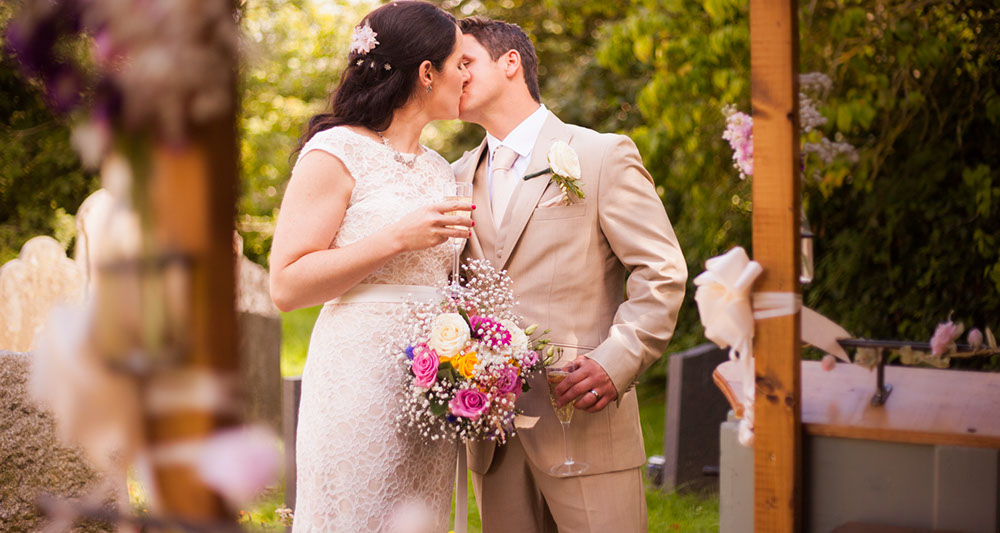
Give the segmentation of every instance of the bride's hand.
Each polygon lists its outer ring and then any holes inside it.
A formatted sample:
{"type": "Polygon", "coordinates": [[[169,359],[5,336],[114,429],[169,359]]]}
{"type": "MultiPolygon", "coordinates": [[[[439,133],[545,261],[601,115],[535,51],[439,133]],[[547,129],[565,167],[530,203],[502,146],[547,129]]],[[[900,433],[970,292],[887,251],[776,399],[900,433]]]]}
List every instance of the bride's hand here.
{"type": "Polygon", "coordinates": [[[451,213],[464,211],[471,212],[476,207],[469,202],[451,201],[445,201],[440,203],[418,209],[410,213],[390,227],[391,234],[395,237],[402,251],[414,251],[432,247],[441,244],[449,238],[467,238],[471,236],[471,228],[474,224],[470,215],[463,216],[451,213]]]}

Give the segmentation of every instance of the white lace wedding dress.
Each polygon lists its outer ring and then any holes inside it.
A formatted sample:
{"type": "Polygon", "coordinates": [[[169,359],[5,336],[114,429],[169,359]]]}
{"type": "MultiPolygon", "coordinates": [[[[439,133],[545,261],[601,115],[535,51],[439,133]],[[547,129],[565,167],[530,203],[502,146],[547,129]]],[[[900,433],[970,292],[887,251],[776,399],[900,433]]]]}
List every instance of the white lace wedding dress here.
{"type": "MultiPolygon", "coordinates": [[[[313,330],[303,377],[296,446],[297,482],[293,532],[372,532],[391,531],[390,523],[415,505],[431,511],[434,531],[447,532],[456,462],[456,444],[437,441],[431,444],[400,428],[396,420],[400,407],[402,372],[397,361],[377,351],[382,341],[405,321],[400,303],[337,303],[336,299],[323,307],[313,330]]],[[[316,134],[303,148],[299,157],[317,149],[339,157],[356,181],[344,219],[332,247],[343,247],[375,232],[421,206],[441,201],[443,183],[455,180],[448,162],[430,149],[418,157],[412,169],[394,159],[394,152],[380,143],[339,126],[316,134]]],[[[452,250],[447,242],[432,248],[395,256],[362,283],[432,286],[447,278],[452,250]]]]}

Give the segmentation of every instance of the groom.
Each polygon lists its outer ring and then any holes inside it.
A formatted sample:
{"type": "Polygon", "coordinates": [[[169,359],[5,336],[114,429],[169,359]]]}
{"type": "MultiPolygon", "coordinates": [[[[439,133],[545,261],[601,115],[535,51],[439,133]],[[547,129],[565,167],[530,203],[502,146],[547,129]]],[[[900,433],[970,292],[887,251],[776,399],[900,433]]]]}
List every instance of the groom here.
{"type": "Polygon", "coordinates": [[[551,338],[576,368],[556,391],[561,404],[574,402],[576,409],[567,438],[574,460],[590,465],[582,476],[552,477],[549,468],[564,461],[563,437],[542,376],[531,382],[531,389],[517,401],[527,417],[538,417],[537,423],[500,447],[489,441],[468,446],[468,457],[484,532],[646,532],[646,509],[640,468],[645,459],[633,382],[663,353],[671,337],[685,289],[686,265],[668,218],[636,148],[629,138],[565,124],[540,103],[535,50],[519,26],[474,16],[461,21],[469,80],[461,99],[459,118],[485,127],[487,138],[453,165],[458,180],[474,183],[475,231],[466,248],[465,259],[485,259],[510,274],[520,306],[515,310],[529,322],[551,329],[551,338]],[[585,197],[569,196],[568,206],[561,198],[562,192],[548,174],[527,180],[521,178],[547,168],[547,152],[554,142],[565,141],[578,154],[582,169],[580,185],[585,197]]]}

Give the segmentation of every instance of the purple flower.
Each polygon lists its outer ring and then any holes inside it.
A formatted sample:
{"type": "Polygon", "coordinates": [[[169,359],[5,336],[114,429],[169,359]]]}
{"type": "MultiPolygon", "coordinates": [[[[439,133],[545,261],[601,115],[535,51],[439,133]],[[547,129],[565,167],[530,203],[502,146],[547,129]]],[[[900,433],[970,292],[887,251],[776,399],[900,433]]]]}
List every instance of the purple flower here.
{"type": "Polygon", "coordinates": [[[962,330],[961,325],[957,325],[950,321],[943,323],[939,323],[930,341],[932,351],[932,355],[937,356],[943,355],[950,344],[961,334],[962,330]]]}
{"type": "Polygon", "coordinates": [[[424,346],[418,346],[413,353],[413,360],[411,368],[414,375],[414,384],[419,387],[428,388],[432,387],[436,381],[439,362],[439,357],[435,351],[424,346]]]}
{"type": "Polygon", "coordinates": [[[455,394],[455,396],[449,403],[450,412],[457,416],[466,418],[473,421],[477,420],[489,407],[489,401],[487,396],[483,393],[475,389],[462,389],[455,394]]]}
{"type": "Polygon", "coordinates": [[[524,359],[523,365],[525,369],[529,369],[535,366],[538,362],[540,358],[538,351],[530,351],[525,354],[524,359]]]}
{"type": "Polygon", "coordinates": [[[505,367],[497,373],[495,385],[501,396],[510,393],[517,393],[519,390],[519,378],[516,370],[511,367],[505,367]]]}
{"type": "Polygon", "coordinates": [[[409,360],[413,360],[414,356],[414,351],[415,347],[413,346],[408,346],[404,351],[405,354],[409,360]]]}
{"type": "Polygon", "coordinates": [[[511,335],[508,330],[492,318],[479,316],[475,316],[470,318],[472,337],[479,339],[493,349],[497,349],[508,346],[511,340],[511,335]]]}

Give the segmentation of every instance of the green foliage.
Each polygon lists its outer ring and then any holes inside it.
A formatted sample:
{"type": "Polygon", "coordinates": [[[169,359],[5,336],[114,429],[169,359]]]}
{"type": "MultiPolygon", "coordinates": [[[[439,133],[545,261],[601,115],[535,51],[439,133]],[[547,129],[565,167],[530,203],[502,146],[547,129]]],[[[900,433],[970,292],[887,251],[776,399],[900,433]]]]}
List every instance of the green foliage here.
{"type": "Polygon", "coordinates": [[[309,118],[327,107],[329,93],[336,87],[345,61],[352,28],[375,3],[368,1],[333,6],[313,1],[249,0],[244,7],[241,21],[247,52],[241,75],[242,100],[240,117],[242,190],[238,202],[237,228],[244,237],[244,253],[266,267],[275,218],[295,159],[293,152],[309,118]]]}
{"type": "Polygon", "coordinates": [[[816,282],[806,292],[806,302],[840,322],[856,336],[928,340],[937,322],[945,321],[951,311],[968,326],[996,326],[1000,310],[1000,249],[997,245],[1000,192],[996,89],[1000,76],[1000,8],[989,2],[936,2],[918,6],[889,2],[838,1],[817,2],[814,11],[802,10],[802,69],[827,71],[834,80],[835,90],[823,112],[859,151],[862,160],[846,179],[829,174],[807,188],[809,212],[816,238],[817,255],[816,282]]]}
{"type": "MultiPolygon", "coordinates": [[[[64,245],[69,245],[73,235],[73,227],[67,227],[66,213],[74,214],[87,195],[99,186],[97,176],[83,168],[70,145],[69,128],[47,108],[40,88],[26,80],[20,73],[15,60],[4,51],[0,56],[0,137],[4,138],[0,146],[0,264],[16,257],[22,245],[30,238],[40,235],[58,236],[64,245]]],[[[0,32],[4,31],[12,13],[10,5],[0,5],[0,32]]]]}

